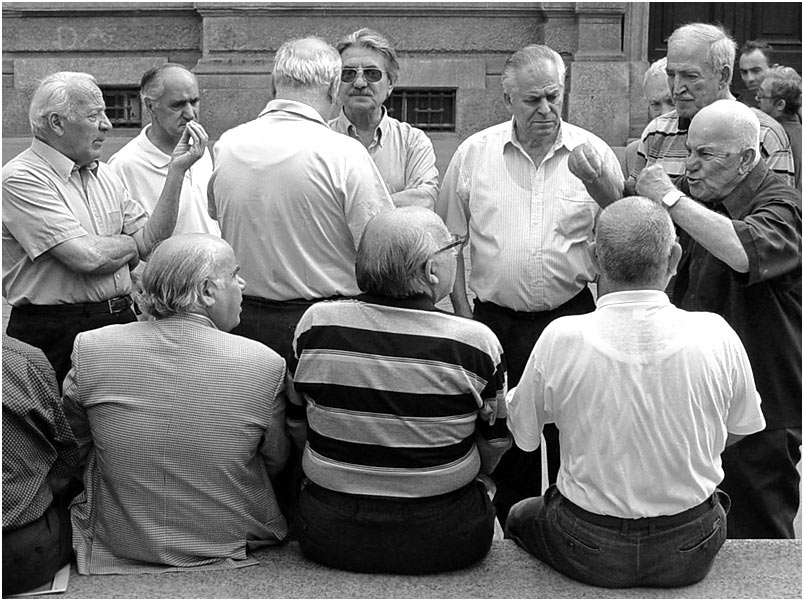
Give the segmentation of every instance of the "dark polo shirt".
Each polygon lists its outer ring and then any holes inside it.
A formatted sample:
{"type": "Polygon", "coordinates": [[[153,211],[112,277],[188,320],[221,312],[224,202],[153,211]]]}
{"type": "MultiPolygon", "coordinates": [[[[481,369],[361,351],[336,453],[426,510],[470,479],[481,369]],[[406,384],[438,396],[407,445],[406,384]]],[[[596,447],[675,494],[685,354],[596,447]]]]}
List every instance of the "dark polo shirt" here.
{"type": "MultiPolygon", "coordinates": [[[[738,273],[716,258],[683,231],[679,230],[684,251],[673,290],[673,301],[682,309],[714,312],[724,317],[739,335],[747,351],[762,400],[762,409],[769,430],[801,426],[802,370],[802,313],[801,246],[802,214],[800,193],[771,171],[761,161],[727,198],[709,207],[731,219],[749,261],[749,273],[738,273]]],[[[680,187],[687,189],[685,180],[680,187]]]]}

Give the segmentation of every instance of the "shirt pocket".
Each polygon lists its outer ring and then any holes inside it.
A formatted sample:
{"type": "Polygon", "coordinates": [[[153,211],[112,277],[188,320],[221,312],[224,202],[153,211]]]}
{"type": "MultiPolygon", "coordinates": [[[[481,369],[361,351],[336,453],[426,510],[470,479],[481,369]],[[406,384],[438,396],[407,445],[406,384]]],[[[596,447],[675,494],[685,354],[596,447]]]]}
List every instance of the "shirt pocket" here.
{"type": "Polygon", "coordinates": [[[556,211],[555,220],[557,232],[572,240],[585,240],[591,237],[594,227],[595,219],[600,207],[590,198],[584,189],[584,192],[574,191],[563,191],[556,196],[556,211]]]}
{"type": "Polygon", "coordinates": [[[121,234],[123,230],[122,212],[119,210],[110,210],[105,213],[104,222],[98,225],[99,235],[107,235],[105,236],[121,234]]]}

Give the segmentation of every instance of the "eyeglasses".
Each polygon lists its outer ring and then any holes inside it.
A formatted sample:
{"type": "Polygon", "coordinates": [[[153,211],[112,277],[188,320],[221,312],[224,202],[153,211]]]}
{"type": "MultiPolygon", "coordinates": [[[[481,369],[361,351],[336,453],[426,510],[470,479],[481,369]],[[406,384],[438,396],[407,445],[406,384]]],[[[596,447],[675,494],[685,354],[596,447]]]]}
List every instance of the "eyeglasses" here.
{"type": "Polygon", "coordinates": [[[755,100],[758,101],[765,99],[773,100],[774,98],[773,96],[769,96],[758,94],[755,95],[755,100]]]}
{"type": "Polygon", "coordinates": [[[462,249],[466,243],[468,239],[468,234],[464,235],[458,235],[452,234],[452,241],[446,245],[436,250],[434,254],[437,254],[454,248],[459,247],[458,250],[462,249]]]}
{"type": "Polygon", "coordinates": [[[381,69],[375,68],[358,69],[354,68],[343,68],[341,72],[341,81],[345,83],[352,83],[356,80],[358,73],[361,73],[365,81],[371,83],[375,83],[381,80],[384,72],[381,69]]]}

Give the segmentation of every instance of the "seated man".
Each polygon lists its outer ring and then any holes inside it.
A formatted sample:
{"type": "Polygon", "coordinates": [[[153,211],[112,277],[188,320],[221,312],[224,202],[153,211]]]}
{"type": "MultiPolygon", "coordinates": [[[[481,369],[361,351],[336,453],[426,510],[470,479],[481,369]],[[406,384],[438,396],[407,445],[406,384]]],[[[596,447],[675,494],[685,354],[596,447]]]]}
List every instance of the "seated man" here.
{"type": "Polygon", "coordinates": [[[77,489],[71,485],[77,482],[74,477],[78,464],[78,449],[71,429],[62,411],[54,370],[41,350],[3,334],[2,353],[3,503],[2,507],[3,549],[2,596],[21,593],[46,584],[62,566],[68,563],[72,555],[71,532],[68,504],[77,489]]]}
{"type": "Polygon", "coordinates": [[[285,431],[284,362],[276,353],[260,343],[227,333],[238,324],[244,283],[230,245],[209,234],[183,234],[166,240],[153,252],[143,273],[141,303],[157,319],[84,332],[77,337],[64,390],[65,411],[81,448],[88,453],[84,479],[86,490],[71,507],[78,570],[80,574],[161,572],[185,569],[216,569],[254,564],[246,550],[279,543],[287,534],[287,524],[277,505],[271,481],[287,459],[290,445],[285,431]]]}
{"type": "Polygon", "coordinates": [[[676,309],[663,292],[682,255],[669,214],[660,204],[641,197],[628,197],[609,206],[601,212],[592,253],[600,274],[597,311],[586,315],[560,318],[548,327],[535,346],[521,381],[509,400],[509,422],[516,444],[525,449],[537,448],[543,424],[555,421],[561,434],[561,466],[556,485],[549,487],[544,496],[523,500],[510,509],[505,533],[535,556],[570,577],[599,587],[666,586],[690,585],[706,576],[725,538],[729,497],[716,488],[724,476],[720,456],[726,445],[765,427],[748,357],[736,333],[719,315],[676,309]]]}
{"type": "Polygon", "coordinates": [[[315,304],[302,317],[295,332],[295,389],[305,401],[309,433],[303,456],[304,480],[297,515],[300,548],[309,559],[340,569],[363,572],[428,573],[458,569],[482,559],[490,549],[496,513],[478,474],[489,474],[510,444],[504,418],[505,374],[500,343],[485,325],[436,310],[434,305],[452,290],[457,258],[465,239],[452,239],[442,221],[432,212],[422,207],[404,207],[372,218],[361,240],[356,259],[356,277],[363,294],[356,299],[315,304]]]}

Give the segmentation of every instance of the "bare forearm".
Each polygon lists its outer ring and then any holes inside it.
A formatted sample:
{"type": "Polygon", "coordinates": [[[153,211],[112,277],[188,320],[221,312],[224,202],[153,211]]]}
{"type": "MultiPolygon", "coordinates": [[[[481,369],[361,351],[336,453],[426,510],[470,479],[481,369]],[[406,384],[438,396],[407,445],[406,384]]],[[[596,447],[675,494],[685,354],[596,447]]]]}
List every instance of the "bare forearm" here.
{"type": "Polygon", "coordinates": [[[602,173],[593,181],[589,182],[583,181],[589,195],[602,207],[605,207],[610,204],[623,197],[624,185],[622,176],[607,169],[603,169],[602,173]]]}
{"type": "Polygon", "coordinates": [[[159,242],[171,236],[175,227],[177,219],[181,190],[185,172],[172,164],[169,167],[167,177],[158,202],[145,227],[135,235],[140,258],[145,259],[159,242]]]}
{"type": "Polygon", "coordinates": [[[685,195],[670,210],[670,214],[674,221],[678,225],[715,257],[727,264],[732,269],[740,273],[745,273],[749,271],[748,256],[738,237],[731,220],[706,208],[685,195]]]}
{"type": "Polygon", "coordinates": [[[89,274],[108,274],[113,273],[127,264],[136,264],[139,254],[136,242],[132,237],[124,234],[108,236],[89,234],[62,243],[48,251],[49,255],[60,261],[76,273],[89,274]]]}
{"type": "Polygon", "coordinates": [[[391,197],[393,202],[396,207],[415,206],[423,207],[433,211],[435,204],[435,196],[431,193],[425,190],[415,189],[409,189],[392,194],[391,197]]]}
{"type": "Polygon", "coordinates": [[[472,316],[472,310],[468,298],[465,277],[465,262],[462,254],[457,257],[456,273],[455,282],[450,297],[453,307],[454,313],[461,316],[471,318],[472,316]]]}

